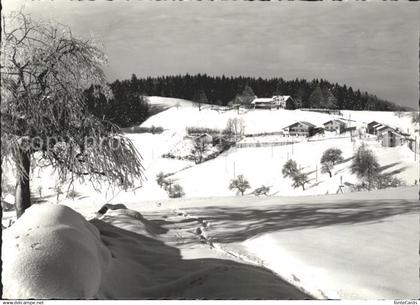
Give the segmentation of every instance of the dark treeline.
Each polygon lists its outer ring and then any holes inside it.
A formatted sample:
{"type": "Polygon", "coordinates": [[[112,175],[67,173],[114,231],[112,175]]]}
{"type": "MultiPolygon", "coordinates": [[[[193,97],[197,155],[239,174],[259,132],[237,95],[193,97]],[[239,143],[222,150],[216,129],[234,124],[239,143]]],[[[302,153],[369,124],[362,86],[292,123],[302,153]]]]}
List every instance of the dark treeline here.
{"type": "Polygon", "coordinates": [[[245,77],[213,77],[205,75],[191,75],[138,78],[133,74],[130,80],[117,80],[110,84],[114,98],[107,101],[103,95],[92,87],[86,93],[88,110],[97,116],[112,122],[122,127],[132,126],[140,124],[152,114],[149,106],[144,96],[158,96],[180,98],[194,101],[199,105],[206,103],[223,106],[238,104],[249,107],[254,95],[261,97],[270,97],[274,95],[291,95],[296,103],[295,107],[302,108],[319,108],[361,110],[394,111],[403,111],[405,108],[379,98],[366,92],[361,92],[345,85],[334,84],[322,79],[316,79],[309,82],[304,79],[298,79],[287,81],[281,78],[274,78],[268,79],[245,77]]]}
{"type": "Polygon", "coordinates": [[[274,95],[289,95],[293,97],[298,104],[297,107],[310,108],[329,108],[355,110],[402,111],[406,109],[405,108],[367,93],[356,90],[349,86],[344,85],[334,84],[322,79],[315,79],[310,82],[304,79],[297,79],[287,81],[281,78],[272,78],[268,79],[247,77],[215,77],[204,74],[190,75],[188,74],[184,75],[156,77],[138,78],[133,74],[130,80],[121,81],[117,80],[112,83],[113,87],[128,87],[136,92],[146,95],[153,95],[167,97],[172,97],[193,100],[198,90],[205,92],[209,104],[227,105],[230,102],[248,86],[252,89],[256,96],[261,97],[270,97],[274,95]]]}

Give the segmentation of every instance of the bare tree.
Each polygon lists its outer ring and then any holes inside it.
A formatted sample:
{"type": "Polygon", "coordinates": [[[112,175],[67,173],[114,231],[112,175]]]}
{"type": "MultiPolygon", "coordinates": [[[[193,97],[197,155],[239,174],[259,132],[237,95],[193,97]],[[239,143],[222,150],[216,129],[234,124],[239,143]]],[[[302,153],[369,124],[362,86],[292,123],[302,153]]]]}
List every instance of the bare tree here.
{"type": "Polygon", "coordinates": [[[195,157],[195,163],[198,164],[202,162],[204,153],[207,151],[208,147],[208,146],[205,142],[205,140],[201,138],[198,138],[194,140],[193,145],[192,151],[191,151],[195,157]]]}
{"type": "Polygon", "coordinates": [[[224,132],[232,141],[236,142],[240,140],[244,134],[245,130],[245,125],[243,119],[237,118],[229,118],[227,122],[224,132]]]}
{"type": "Polygon", "coordinates": [[[107,97],[111,96],[102,67],[106,63],[106,59],[99,45],[93,40],[84,40],[74,37],[69,28],[48,22],[37,22],[22,13],[14,13],[2,18],[1,65],[1,140],[2,166],[4,160],[14,162],[17,174],[15,205],[18,218],[31,205],[29,176],[32,162],[43,162],[56,168],[61,181],[71,181],[76,178],[90,177],[91,181],[106,182],[126,188],[141,180],[143,170],[140,156],[130,140],[122,135],[118,127],[108,122],[100,120],[87,112],[83,91],[93,85],[99,85],[107,97]]]}

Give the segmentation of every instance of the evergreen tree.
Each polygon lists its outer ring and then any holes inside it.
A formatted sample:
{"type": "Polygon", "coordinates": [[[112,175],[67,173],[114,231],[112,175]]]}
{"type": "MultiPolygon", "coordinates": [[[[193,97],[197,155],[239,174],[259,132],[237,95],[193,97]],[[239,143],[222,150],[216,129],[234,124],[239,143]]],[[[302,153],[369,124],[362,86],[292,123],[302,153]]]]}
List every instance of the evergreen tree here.
{"type": "Polygon", "coordinates": [[[203,90],[200,90],[196,92],[193,99],[194,104],[199,108],[199,111],[201,111],[201,108],[203,104],[208,104],[208,100],[206,94],[203,90]]]}
{"type": "Polygon", "coordinates": [[[319,85],[317,85],[309,97],[309,104],[311,108],[321,108],[325,103],[325,99],[323,95],[322,91],[319,85]]]}
{"type": "Polygon", "coordinates": [[[337,108],[337,100],[329,88],[325,87],[322,89],[323,97],[324,97],[323,102],[320,106],[322,107],[320,108],[333,109],[337,108]]]}

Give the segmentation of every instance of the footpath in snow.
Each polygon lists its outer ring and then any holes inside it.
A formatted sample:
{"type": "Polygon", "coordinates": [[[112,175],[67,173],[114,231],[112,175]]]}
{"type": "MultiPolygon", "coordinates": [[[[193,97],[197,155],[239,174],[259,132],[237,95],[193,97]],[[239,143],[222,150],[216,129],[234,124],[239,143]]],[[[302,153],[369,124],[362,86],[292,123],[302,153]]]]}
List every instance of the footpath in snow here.
{"type": "Polygon", "coordinates": [[[289,282],[317,298],[342,299],[402,299],[419,297],[418,256],[419,216],[418,188],[413,187],[339,195],[304,197],[276,197],[256,199],[255,197],[190,200],[180,201],[168,204],[177,206],[190,218],[199,218],[208,223],[206,237],[216,249],[220,249],[229,255],[249,261],[272,270],[289,282]]]}

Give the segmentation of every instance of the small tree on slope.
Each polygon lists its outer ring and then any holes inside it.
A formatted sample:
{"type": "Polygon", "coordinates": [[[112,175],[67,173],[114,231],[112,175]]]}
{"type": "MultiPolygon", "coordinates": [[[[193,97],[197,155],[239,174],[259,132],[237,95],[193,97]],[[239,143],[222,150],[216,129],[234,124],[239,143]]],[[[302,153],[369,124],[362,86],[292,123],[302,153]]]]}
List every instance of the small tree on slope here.
{"type": "Polygon", "coordinates": [[[297,164],[294,160],[290,159],[284,165],[282,171],[282,173],[285,178],[287,177],[291,178],[293,182],[292,187],[296,188],[300,186],[305,190],[305,186],[309,181],[308,176],[306,173],[302,173],[301,170],[298,169],[297,164]]]}
{"type": "Polygon", "coordinates": [[[322,164],[321,171],[324,173],[329,173],[329,176],[332,177],[332,172],[331,172],[334,166],[339,162],[343,161],[342,152],[340,149],[335,148],[331,148],[326,150],[323,154],[321,158],[321,166],[322,164]]]}
{"type": "Polygon", "coordinates": [[[299,171],[299,172],[292,177],[293,182],[292,186],[295,188],[301,186],[304,191],[305,189],[305,184],[307,184],[309,182],[308,175],[299,171]]]}
{"type": "Polygon", "coordinates": [[[101,68],[106,59],[100,48],[92,41],[74,38],[69,29],[62,26],[36,22],[21,13],[13,13],[8,17],[2,19],[1,62],[1,149],[2,161],[13,160],[16,167],[17,177],[15,203],[16,213],[19,218],[31,204],[29,178],[32,158],[35,153],[46,163],[53,166],[57,171],[61,181],[89,176],[91,181],[115,183],[125,188],[129,187],[142,178],[142,167],[139,154],[129,139],[125,138],[114,124],[103,121],[87,112],[83,91],[94,84],[106,89],[106,78],[101,68]]]}
{"type": "Polygon", "coordinates": [[[353,161],[351,165],[351,172],[357,175],[358,178],[362,180],[363,184],[367,185],[368,189],[371,189],[374,185],[376,179],[379,174],[379,164],[376,157],[372,151],[370,150],[364,145],[360,146],[354,157],[353,161]]]}
{"type": "Polygon", "coordinates": [[[249,190],[250,186],[249,182],[245,179],[243,175],[238,175],[236,179],[232,179],[230,184],[229,187],[230,190],[237,190],[241,193],[242,197],[244,193],[248,188],[249,190]]]}
{"type": "Polygon", "coordinates": [[[282,171],[283,177],[287,178],[288,177],[293,178],[299,171],[297,165],[297,164],[294,160],[290,159],[284,165],[282,169],[282,171]]]}

